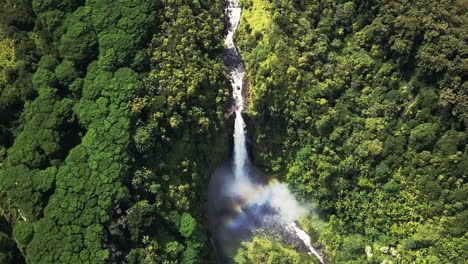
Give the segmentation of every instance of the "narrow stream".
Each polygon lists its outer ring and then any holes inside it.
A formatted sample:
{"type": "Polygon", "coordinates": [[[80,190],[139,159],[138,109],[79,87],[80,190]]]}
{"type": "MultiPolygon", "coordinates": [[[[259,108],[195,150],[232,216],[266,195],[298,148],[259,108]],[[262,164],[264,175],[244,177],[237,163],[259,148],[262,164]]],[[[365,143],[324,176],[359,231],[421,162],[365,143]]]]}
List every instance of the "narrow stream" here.
{"type": "Polygon", "coordinates": [[[228,31],[225,40],[225,63],[228,69],[235,109],[234,134],[234,144],[233,159],[225,162],[214,173],[210,182],[208,202],[208,206],[210,229],[213,235],[212,240],[223,263],[232,263],[232,259],[243,241],[248,241],[257,234],[269,235],[279,237],[284,241],[294,246],[299,250],[315,255],[324,264],[322,254],[312,246],[309,235],[296,224],[297,219],[306,214],[307,210],[299,204],[287,187],[287,186],[274,179],[270,179],[262,172],[250,163],[247,150],[245,124],[242,114],[245,108],[243,93],[243,83],[246,72],[246,68],[233,40],[234,34],[239,25],[242,11],[239,5],[239,0],[227,0],[225,12],[228,31]]]}

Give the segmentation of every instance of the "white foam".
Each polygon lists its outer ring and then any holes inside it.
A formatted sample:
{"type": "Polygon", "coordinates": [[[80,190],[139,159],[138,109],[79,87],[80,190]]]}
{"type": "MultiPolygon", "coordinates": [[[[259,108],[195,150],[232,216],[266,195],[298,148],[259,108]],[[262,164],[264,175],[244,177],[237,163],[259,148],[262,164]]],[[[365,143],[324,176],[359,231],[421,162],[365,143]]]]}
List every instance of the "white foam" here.
{"type": "Polygon", "coordinates": [[[323,257],[318,250],[317,250],[313,247],[311,243],[310,236],[303,230],[299,227],[297,225],[295,222],[292,222],[289,226],[297,235],[304,243],[308,248],[311,254],[313,254],[319,259],[321,263],[324,263],[324,261],[323,257]]]}

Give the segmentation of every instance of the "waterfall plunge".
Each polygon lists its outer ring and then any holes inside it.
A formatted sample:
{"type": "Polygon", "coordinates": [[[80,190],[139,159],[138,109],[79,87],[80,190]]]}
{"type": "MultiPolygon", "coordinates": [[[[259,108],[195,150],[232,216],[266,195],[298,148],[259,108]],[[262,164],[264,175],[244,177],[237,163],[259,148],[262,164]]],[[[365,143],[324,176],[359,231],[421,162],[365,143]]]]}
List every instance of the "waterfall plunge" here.
{"type": "Polygon", "coordinates": [[[248,192],[251,191],[248,176],[248,155],[246,147],[245,123],[242,116],[245,104],[243,94],[243,80],[245,76],[246,70],[240,55],[234,43],[233,38],[235,32],[239,24],[241,15],[241,8],[239,8],[239,0],[228,0],[226,10],[226,15],[229,19],[228,26],[228,32],[225,39],[227,54],[231,59],[228,63],[228,68],[235,108],[234,139],[234,174],[236,184],[233,185],[232,193],[248,192]]]}

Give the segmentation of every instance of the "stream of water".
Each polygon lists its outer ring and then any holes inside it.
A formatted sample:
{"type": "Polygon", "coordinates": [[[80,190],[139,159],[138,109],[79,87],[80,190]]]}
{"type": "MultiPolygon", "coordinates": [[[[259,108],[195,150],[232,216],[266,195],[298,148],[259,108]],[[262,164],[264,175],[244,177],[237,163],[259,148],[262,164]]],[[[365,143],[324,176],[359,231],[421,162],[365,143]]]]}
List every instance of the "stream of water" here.
{"type": "Polygon", "coordinates": [[[233,98],[235,102],[235,111],[234,140],[234,175],[238,181],[243,181],[248,174],[247,167],[248,157],[245,139],[245,123],[242,116],[245,104],[243,94],[243,81],[246,73],[245,66],[235,45],[233,38],[235,32],[240,22],[241,13],[241,9],[238,4],[239,0],[227,0],[226,15],[229,19],[228,24],[228,32],[225,39],[226,53],[226,61],[228,68],[228,72],[231,82],[233,98]]]}

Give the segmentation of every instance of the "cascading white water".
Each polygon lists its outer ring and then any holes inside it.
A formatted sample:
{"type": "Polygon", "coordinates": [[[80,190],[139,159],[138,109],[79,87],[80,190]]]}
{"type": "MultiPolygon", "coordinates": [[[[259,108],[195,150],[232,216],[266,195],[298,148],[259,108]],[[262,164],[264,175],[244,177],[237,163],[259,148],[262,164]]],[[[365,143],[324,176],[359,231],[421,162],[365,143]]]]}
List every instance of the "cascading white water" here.
{"type": "Polygon", "coordinates": [[[258,227],[273,227],[287,230],[293,236],[301,240],[309,250],[309,254],[315,254],[323,264],[323,259],[319,252],[311,246],[310,237],[294,222],[308,211],[298,203],[286,186],[275,180],[265,184],[254,183],[250,176],[251,170],[246,144],[246,126],[242,116],[245,106],[243,94],[243,82],[246,72],[245,66],[233,40],[234,34],[239,25],[242,11],[239,5],[239,0],[228,0],[225,12],[227,19],[228,31],[225,40],[225,62],[228,68],[233,97],[235,104],[234,142],[233,173],[234,178],[228,182],[227,195],[238,200],[239,204],[233,207],[239,208],[234,219],[228,220],[227,229],[220,233],[220,240],[227,241],[231,239],[228,234],[234,236],[246,233],[252,234],[258,227]]]}
{"type": "Polygon", "coordinates": [[[226,6],[225,13],[229,20],[229,23],[228,32],[225,38],[225,44],[227,48],[235,48],[235,45],[233,40],[234,34],[240,22],[241,14],[242,10],[239,6],[239,0],[228,0],[226,6]]]}
{"type": "Polygon", "coordinates": [[[228,28],[228,32],[225,39],[225,45],[230,54],[228,55],[234,58],[228,68],[232,88],[232,92],[235,103],[235,111],[236,115],[235,119],[234,136],[234,174],[236,178],[236,181],[243,182],[246,180],[248,174],[246,164],[248,161],[248,156],[245,141],[245,123],[242,117],[242,113],[244,109],[243,86],[243,81],[245,74],[245,67],[240,57],[240,55],[234,43],[233,36],[240,22],[241,14],[241,9],[239,6],[239,0],[228,0],[226,10],[226,15],[229,19],[228,28]]]}
{"type": "Polygon", "coordinates": [[[297,235],[304,243],[308,248],[309,250],[309,254],[314,254],[320,261],[320,263],[324,263],[324,260],[322,256],[319,251],[314,248],[311,243],[310,236],[303,230],[294,222],[292,222],[289,226],[297,235]]]}

